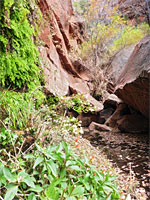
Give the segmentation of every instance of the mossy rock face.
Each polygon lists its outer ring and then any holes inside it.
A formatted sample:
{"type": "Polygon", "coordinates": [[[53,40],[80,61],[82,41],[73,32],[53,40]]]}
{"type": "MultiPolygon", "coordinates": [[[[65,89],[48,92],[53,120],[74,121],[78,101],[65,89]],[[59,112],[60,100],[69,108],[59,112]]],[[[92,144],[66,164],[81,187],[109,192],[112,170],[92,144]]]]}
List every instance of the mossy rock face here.
{"type": "Polygon", "coordinates": [[[38,66],[39,64],[39,54],[37,48],[32,39],[35,35],[35,31],[33,26],[29,21],[30,11],[30,7],[27,0],[21,1],[23,0],[13,1],[4,0],[1,4],[0,23],[0,85],[4,87],[15,88],[20,88],[24,86],[31,87],[31,85],[39,83],[40,75],[40,70],[38,66]]]}

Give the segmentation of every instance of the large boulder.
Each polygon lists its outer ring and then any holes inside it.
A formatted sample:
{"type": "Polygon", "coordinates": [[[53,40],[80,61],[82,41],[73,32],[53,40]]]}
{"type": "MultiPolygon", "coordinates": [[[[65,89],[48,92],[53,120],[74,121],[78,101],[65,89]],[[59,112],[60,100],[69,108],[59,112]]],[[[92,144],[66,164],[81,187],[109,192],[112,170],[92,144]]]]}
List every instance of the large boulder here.
{"type": "Polygon", "coordinates": [[[143,117],[143,116],[136,114],[134,115],[125,115],[120,119],[117,121],[117,125],[118,129],[122,132],[137,133],[147,132],[148,130],[148,120],[143,117]]]}
{"type": "Polygon", "coordinates": [[[135,45],[131,45],[131,46],[124,48],[117,53],[114,58],[111,64],[112,66],[112,74],[111,78],[113,78],[113,81],[115,84],[118,78],[125,66],[128,61],[128,60],[132,53],[134,49],[135,45]]]}
{"type": "Polygon", "coordinates": [[[135,45],[136,44],[132,44],[132,45],[125,47],[122,49],[112,57],[107,65],[104,70],[104,74],[107,81],[107,86],[106,88],[109,93],[114,93],[114,90],[116,82],[118,79],[118,78],[124,69],[124,68],[126,65],[134,49],[135,45]]]}
{"type": "Polygon", "coordinates": [[[149,89],[150,77],[150,36],[147,36],[141,40],[135,47],[133,52],[130,57],[127,63],[119,77],[116,83],[115,94],[127,104],[139,111],[147,118],[149,117],[149,105],[150,99],[149,95],[150,93],[149,89]]]}

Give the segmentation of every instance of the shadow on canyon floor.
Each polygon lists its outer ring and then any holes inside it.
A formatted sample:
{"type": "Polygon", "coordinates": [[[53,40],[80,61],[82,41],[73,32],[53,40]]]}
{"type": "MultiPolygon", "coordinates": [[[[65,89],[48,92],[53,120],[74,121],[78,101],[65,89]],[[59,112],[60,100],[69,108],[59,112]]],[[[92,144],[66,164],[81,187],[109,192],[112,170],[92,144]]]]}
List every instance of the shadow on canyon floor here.
{"type": "Polygon", "coordinates": [[[140,188],[144,188],[148,197],[150,197],[150,143],[149,139],[150,139],[148,134],[139,134],[119,133],[97,132],[95,131],[93,138],[90,133],[86,133],[83,137],[89,140],[90,140],[91,144],[96,147],[99,147],[100,150],[106,154],[108,158],[112,163],[120,168],[122,172],[128,174],[133,172],[135,176],[139,183],[140,188]]]}

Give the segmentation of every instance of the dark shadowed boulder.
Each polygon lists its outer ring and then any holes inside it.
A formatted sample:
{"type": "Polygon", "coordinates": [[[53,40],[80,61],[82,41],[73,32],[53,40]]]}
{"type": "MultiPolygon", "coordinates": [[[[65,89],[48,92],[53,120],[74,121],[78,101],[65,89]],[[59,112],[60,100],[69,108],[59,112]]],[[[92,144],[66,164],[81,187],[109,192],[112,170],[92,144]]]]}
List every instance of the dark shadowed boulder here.
{"type": "Polygon", "coordinates": [[[105,124],[108,126],[113,127],[111,128],[116,128],[117,124],[117,121],[122,118],[123,115],[127,114],[131,113],[130,112],[127,105],[123,103],[121,105],[120,103],[117,107],[117,108],[113,114],[106,120],[105,124]]]}
{"type": "Polygon", "coordinates": [[[111,107],[115,109],[116,109],[117,105],[123,102],[122,101],[122,100],[118,98],[115,94],[110,94],[104,102],[104,108],[108,108],[111,107]]]}
{"type": "Polygon", "coordinates": [[[109,107],[105,109],[104,109],[101,111],[99,113],[100,117],[99,115],[99,121],[100,119],[99,123],[103,123],[101,122],[105,123],[108,118],[114,113],[115,109],[111,108],[113,107],[109,107]]]}
{"type": "Polygon", "coordinates": [[[78,115],[77,119],[80,121],[81,121],[81,125],[84,127],[88,127],[92,121],[97,122],[98,122],[99,116],[99,114],[97,113],[93,114],[89,112],[87,113],[82,113],[78,115]]]}
{"type": "Polygon", "coordinates": [[[118,129],[123,132],[136,133],[148,132],[148,120],[142,116],[135,114],[137,115],[125,115],[119,120],[117,122],[118,129]]]}

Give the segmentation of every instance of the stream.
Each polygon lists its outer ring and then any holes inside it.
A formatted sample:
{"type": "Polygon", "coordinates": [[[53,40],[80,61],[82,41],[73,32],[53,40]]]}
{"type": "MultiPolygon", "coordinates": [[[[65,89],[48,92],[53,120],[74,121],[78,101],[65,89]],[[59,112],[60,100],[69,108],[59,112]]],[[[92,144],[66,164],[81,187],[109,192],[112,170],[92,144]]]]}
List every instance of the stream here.
{"type": "Polygon", "coordinates": [[[94,131],[94,134],[88,133],[84,134],[84,138],[90,140],[91,144],[96,147],[99,147],[100,150],[106,154],[108,159],[124,173],[127,174],[131,173],[133,171],[134,177],[138,180],[140,188],[144,188],[148,199],[150,199],[150,145],[149,147],[150,142],[149,139],[150,139],[148,134],[138,134],[120,133],[116,133],[102,132],[94,131]]]}

